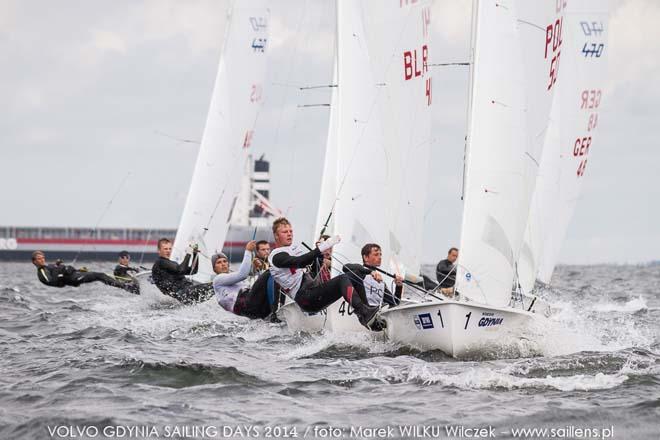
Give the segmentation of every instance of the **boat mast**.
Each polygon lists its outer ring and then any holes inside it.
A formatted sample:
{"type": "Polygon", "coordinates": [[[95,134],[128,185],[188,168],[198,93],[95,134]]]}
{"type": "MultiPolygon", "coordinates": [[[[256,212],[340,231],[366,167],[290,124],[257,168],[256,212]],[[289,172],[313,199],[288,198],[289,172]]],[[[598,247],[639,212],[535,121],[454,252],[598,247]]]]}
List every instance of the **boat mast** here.
{"type": "Polygon", "coordinates": [[[469,152],[469,148],[471,129],[471,113],[473,97],[473,89],[475,73],[475,48],[478,16],[479,0],[472,0],[471,35],[469,61],[470,77],[468,85],[467,125],[464,148],[463,179],[462,178],[461,198],[464,202],[465,192],[465,188],[467,176],[467,164],[469,152]]]}

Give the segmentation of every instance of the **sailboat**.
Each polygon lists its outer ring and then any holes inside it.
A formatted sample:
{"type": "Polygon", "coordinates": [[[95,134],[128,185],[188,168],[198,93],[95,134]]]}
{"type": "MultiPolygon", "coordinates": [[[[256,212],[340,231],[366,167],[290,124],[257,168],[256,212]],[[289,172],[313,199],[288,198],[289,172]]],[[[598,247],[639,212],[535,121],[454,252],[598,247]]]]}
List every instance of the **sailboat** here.
{"type": "MultiPolygon", "coordinates": [[[[333,91],[329,128],[316,230],[341,235],[342,241],[332,250],[335,263],[361,262],[360,248],[367,243],[378,243],[382,249],[385,269],[401,274],[419,272],[423,227],[421,214],[426,198],[428,158],[431,144],[432,80],[429,68],[431,48],[429,40],[431,1],[386,2],[371,0],[337,0],[337,43],[335,77],[337,86],[333,91]],[[330,225],[324,224],[331,217],[330,225]]],[[[322,313],[313,315],[305,314],[293,303],[282,308],[279,314],[291,330],[367,331],[359,323],[350,306],[341,299],[322,313]]],[[[333,269],[340,271],[341,264],[333,269]]]]}
{"type": "MultiPolygon", "coordinates": [[[[267,68],[268,35],[270,12],[267,0],[255,0],[248,2],[234,1],[228,12],[229,18],[214,88],[201,144],[188,194],[173,247],[172,260],[179,260],[183,258],[190,243],[196,243],[200,247],[198,280],[209,281],[212,273],[210,258],[215,253],[221,251],[226,238],[232,213],[238,202],[240,206],[239,195],[243,176],[250,163],[249,152],[256,135],[255,126],[263,103],[264,84],[267,68]]],[[[259,238],[269,237],[265,229],[259,238]]]]}
{"type": "Polygon", "coordinates": [[[464,189],[464,208],[456,287],[462,300],[430,301],[383,311],[388,339],[424,349],[438,349],[455,357],[489,354],[502,355],[501,350],[514,347],[524,338],[534,339],[543,332],[546,318],[537,301],[526,302],[523,297],[533,291],[534,279],[549,280],[567,224],[573,209],[593,138],[592,134],[604,85],[607,3],[591,0],[527,2],[523,1],[495,2],[475,1],[473,13],[471,88],[464,189]]]}

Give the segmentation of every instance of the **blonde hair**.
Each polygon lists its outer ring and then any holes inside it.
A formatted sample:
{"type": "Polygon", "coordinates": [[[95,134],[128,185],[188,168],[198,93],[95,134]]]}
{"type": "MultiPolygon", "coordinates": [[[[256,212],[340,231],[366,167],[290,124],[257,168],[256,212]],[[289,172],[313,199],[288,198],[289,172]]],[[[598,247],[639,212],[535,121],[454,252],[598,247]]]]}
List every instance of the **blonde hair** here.
{"type": "Polygon", "coordinates": [[[272,230],[273,234],[277,234],[277,229],[281,226],[291,225],[289,221],[285,217],[281,217],[274,220],[272,227],[272,230]]]}

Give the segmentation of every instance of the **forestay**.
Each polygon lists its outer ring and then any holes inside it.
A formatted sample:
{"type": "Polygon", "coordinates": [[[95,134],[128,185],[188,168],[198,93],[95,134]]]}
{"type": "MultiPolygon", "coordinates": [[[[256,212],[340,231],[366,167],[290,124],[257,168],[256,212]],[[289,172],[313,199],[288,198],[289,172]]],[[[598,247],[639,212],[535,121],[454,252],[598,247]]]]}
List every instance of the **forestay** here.
{"type": "Polygon", "coordinates": [[[549,283],[569,223],[580,195],[589,156],[599,129],[599,117],[607,73],[607,50],[608,2],[599,0],[571,0],[566,6],[562,36],[563,42],[559,86],[555,98],[551,130],[548,136],[530,216],[526,239],[530,252],[525,254],[526,259],[521,258],[521,282],[525,290],[532,290],[535,278],[545,283],[549,283]]]}
{"type": "MultiPolygon", "coordinates": [[[[418,272],[422,240],[422,224],[426,194],[432,96],[432,80],[429,70],[431,48],[429,44],[430,20],[430,1],[374,0],[337,0],[338,40],[338,85],[336,105],[337,155],[336,176],[324,175],[324,183],[336,179],[334,231],[343,237],[335,252],[351,261],[360,261],[360,248],[369,241],[382,245],[384,265],[397,272],[418,272]]],[[[328,212],[319,212],[319,219],[327,217],[328,212]]]]}
{"type": "Polygon", "coordinates": [[[554,0],[527,2],[521,0],[507,2],[475,1],[473,40],[473,64],[465,175],[464,204],[457,287],[464,296],[495,306],[504,306],[509,303],[532,196],[542,152],[557,75],[561,49],[562,2],[554,0]]]}
{"type": "Polygon", "coordinates": [[[232,207],[239,192],[248,152],[255,135],[254,128],[263,99],[263,86],[266,70],[266,53],[268,49],[269,8],[267,0],[251,0],[250,2],[236,1],[229,12],[230,16],[206,124],[192,180],[175,241],[173,259],[181,260],[189,243],[198,243],[201,250],[200,273],[211,273],[210,258],[211,254],[222,249],[227,234],[232,207]]]}

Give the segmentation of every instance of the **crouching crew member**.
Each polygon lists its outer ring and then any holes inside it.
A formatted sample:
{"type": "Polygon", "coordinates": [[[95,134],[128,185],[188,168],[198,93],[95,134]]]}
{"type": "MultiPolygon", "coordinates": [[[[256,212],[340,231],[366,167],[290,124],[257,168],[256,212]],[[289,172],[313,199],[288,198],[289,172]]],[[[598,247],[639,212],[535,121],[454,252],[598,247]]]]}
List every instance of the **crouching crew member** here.
{"type": "Polygon", "coordinates": [[[321,243],[313,250],[308,252],[298,245],[293,245],[293,231],[288,219],[280,218],[273,222],[273,230],[276,246],[269,256],[270,272],[283,291],[306,312],[319,312],[343,297],[353,308],[361,324],[373,331],[381,331],[384,327],[384,322],[377,314],[379,307],[370,307],[354,291],[354,287],[347,275],[342,274],[323,283],[313,279],[307,272],[305,268],[316,261],[322,254],[340,241],[338,236],[333,237],[321,243]]]}
{"type": "Polygon", "coordinates": [[[343,270],[351,279],[353,283],[359,291],[362,297],[367,299],[369,305],[379,307],[384,303],[390,306],[395,306],[400,304],[403,288],[403,278],[397,274],[395,281],[396,288],[394,294],[390,291],[383,281],[382,275],[373,269],[380,266],[382,262],[382,249],[378,244],[370,243],[362,247],[361,254],[364,265],[356,264],[344,264],[343,270]]]}
{"type": "Polygon", "coordinates": [[[124,283],[125,289],[135,294],[139,294],[140,292],[139,282],[134,277],[129,274],[129,272],[138,273],[139,269],[130,266],[130,256],[129,252],[124,250],[119,253],[118,263],[115,267],[113,275],[116,280],[124,283]]]}

